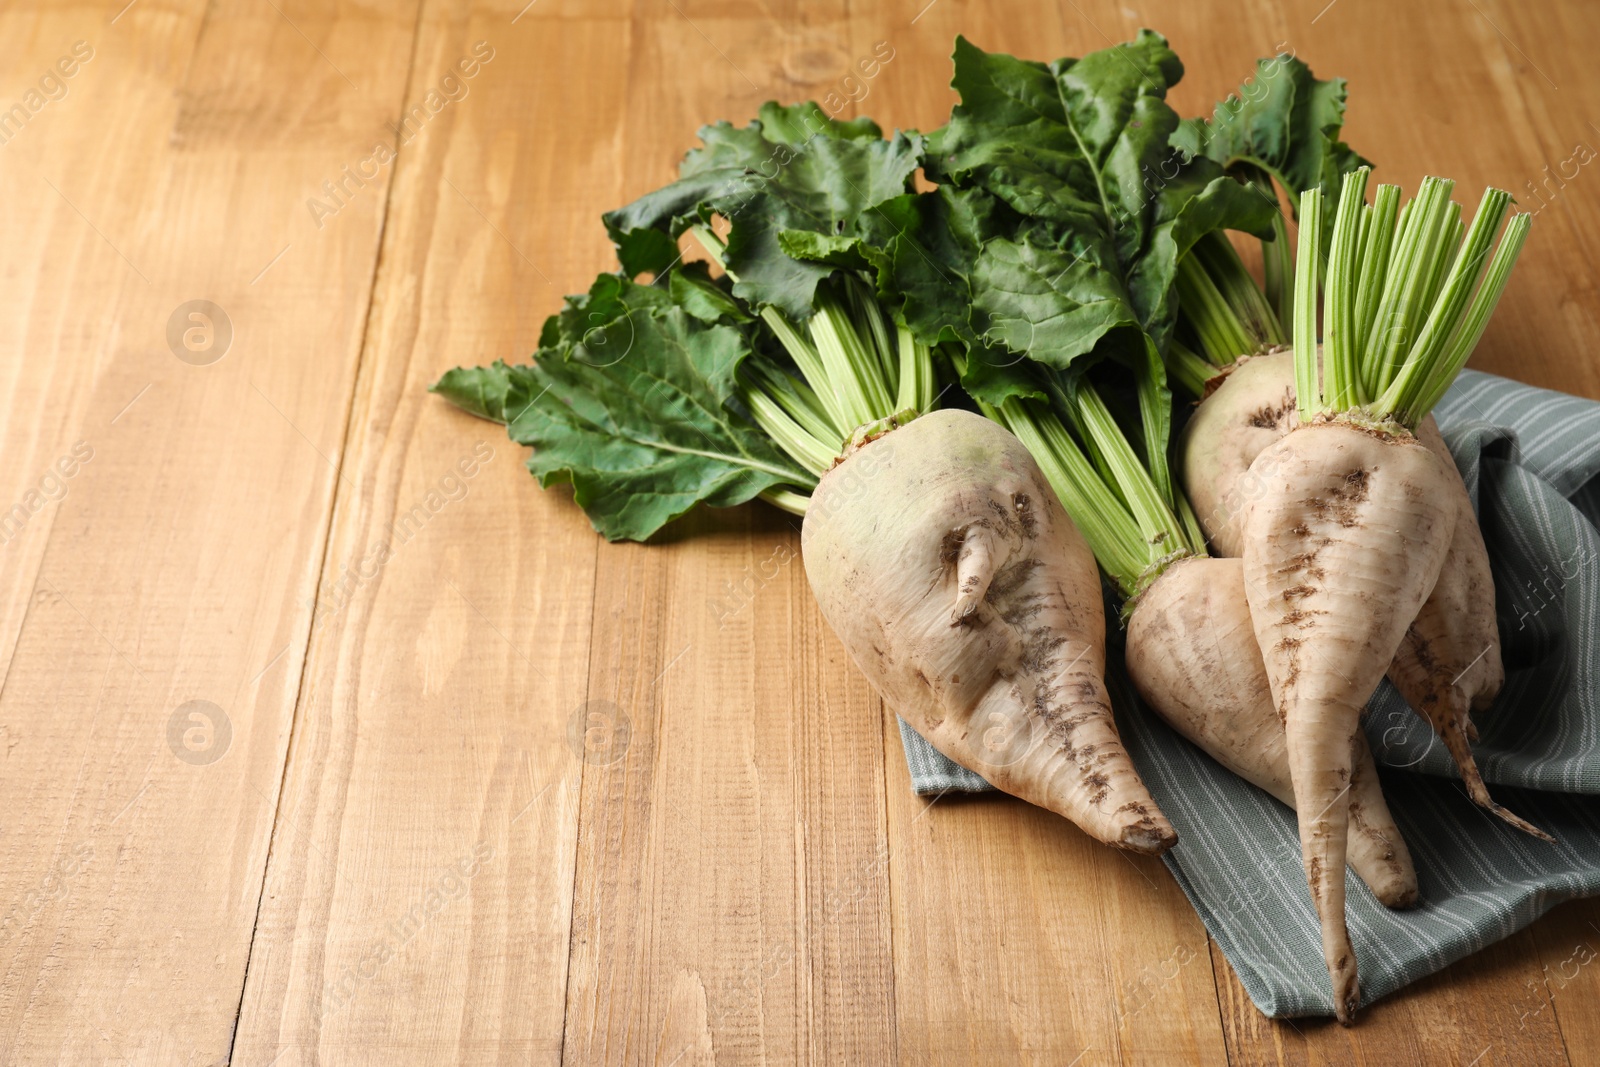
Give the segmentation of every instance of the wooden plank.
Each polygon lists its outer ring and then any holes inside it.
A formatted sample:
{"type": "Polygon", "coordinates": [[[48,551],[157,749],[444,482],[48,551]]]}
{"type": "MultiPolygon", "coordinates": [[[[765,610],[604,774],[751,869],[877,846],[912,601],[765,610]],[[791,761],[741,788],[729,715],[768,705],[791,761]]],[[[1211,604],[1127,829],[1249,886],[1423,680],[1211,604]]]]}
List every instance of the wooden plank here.
{"type": "MultiPolygon", "coordinates": [[[[597,212],[666,179],[702,121],[747,118],[762,98],[838,98],[892,126],[936,127],[946,115],[952,35],[1033,57],[1084,53],[1155,25],[1189,62],[1179,110],[1202,111],[1280,43],[1352,82],[1351,135],[1391,179],[1414,185],[1424,169],[1519,192],[1600,138],[1600,84],[1586,76],[1597,15],[1578,5],[1259,4],[1228,23],[1193,5],[1077,3],[1050,12],[989,0],[882,5],[548,0],[425,4],[413,54],[413,7],[274,2],[203,5],[0,11],[0,42],[16,94],[81,37],[97,55],[0,153],[6,247],[0,344],[28,358],[0,360],[0,513],[84,439],[95,454],[0,554],[0,1061],[221,1062],[239,1010],[235,1062],[746,1060],[1123,1062],[1582,1063],[1600,1058],[1597,904],[1567,905],[1528,931],[1368,1010],[1357,1029],[1262,1020],[1161,866],[1096,847],[1061,820],[1010,801],[910,798],[896,729],[813,609],[791,521],[761,506],[697,517],[652,546],[600,546],[566,494],[538,492],[501,434],[420,392],[446,366],[524,355],[557,297],[609,263],[597,212]],[[365,185],[342,177],[480,39],[497,56],[365,185]],[[226,307],[237,330],[230,356],[209,367],[179,364],[163,334],[174,307],[202,295],[226,307]],[[190,698],[222,705],[233,735],[212,765],[168,744],[170,715],[190,698]],[[882,41],[895,53],[869,80],[856,67],[882,41]],[[317,227],[306,201],[345,179],[317,227]],[[282,799],[278,793],[296,694],[301,704],[282,799]],[[382,233],[378,302],[366,302],[382,233]]],[[[1600,221],[1586,163],[1548,194],[1515,284],[1475,364],[1552,387],[1600,397],[1594,337],[1600,221]]]]}
{"type": "Polygon", "coordinates": [[[884,1062],[893,1057],[894,1024],[883,842],[882,759],[878,704],[858,675],[840,669],[844,658],[808,599],[795,535],[783,517],[748,513],[692,520],[685,532],[700,539],[700,551],[681,546],[614,546],[603,549],[590,692],[628,711],[633,740],[624,760],[585,770],[567,1021],[567,1054],[581,1062],[634,1060],[702,1062],[693,1051],[702,1042],[730,1063],[758,1059],[884,1062]],[[702,1026],[681,1033],[684,988],[702,1026]]]}
{"type": "MultiPolygon", "coordinates": [[[[5,678],[28,616],[35,635],[24,658],[28,680],[0,691],[0,750],[6,756],[0,794],[7,802],[0,832],[0,1059],[17,1063],[30,1049],[108,1055],[122,1051],[126,1035],[70,1030],[65,1008],[80,996],[108,869],[119,861],[118,828],[133,821],[116,806],[96,811],[93,798],[135,794],[143,764],[109,776],[104,750],[116,746],[115,736],[95,738],[80,709],[103,704],[105,675],[123,666],[103,642],[96,650],[81,639],[88,629],[62,600],[63,556],[58,548],[46,582],[39,577],[56,519],[82,530],[85,503],[108,457],[141,443],[129,420],[114,424],[119,408],[148,382],[117,353],[129,306],[150,284],[118,249],[135,251],[136,208],[159,189],[165,155],[164,134],[174,120],[173,88],[190,56],[200,14],[191,8],[155,24],[130,20],[119,27],[104,27],[74,11],[39,12],[12,8],[0,14],[7,97],[31,87],[41,108],[20,125],[14,116],[0,128],[0,193],[9,205],[28,205],[0,216],[1,257],[0,372],[0,494],[0,678],[5,678]],[[121,202],[81,167],[84,145],[102,138],[105,174],[117,174],[121,202]],[[64,646],[68,665],[100,676],[69,682],[48,675],[44,663],[51,645],[64,646]],[[53,72],[60,81],[59,100],[40,94],[38,81],[53,72]],[[78,690],[60,703],[51,688],[78,690]],[[102,781],[84,777],[80,767],[100,770],[102,781]],[[54,638],[38,639],[48,625],[54,638]]],[[[93,1026],[103,1027],[106,1003],[93,1012],[93,1026]]],[[[83,600],[75,583],[68,594],[74,606],[83,600]]]]}
{"type": "MultiPolygon", "coordinates": [[[[1025,1062],[1029,1063],[1222,1062],[1224,1054],[1204,929],[1159,861],[1130,857],[1101,846],[1058,817],[1009,798],[946,798],[935,803],[913,798],[904,764],[891,761],[889,869],[894,893],[897,1009],[902,1063],[1025,1062]]],[[[884,744],[898,744],[898,731],[889,730],[884,744]]]]}
{"type": "MultiPolygon", "coordinates": [[[[590,687],[591,697],[611,701],[631,716],[633,740],[624,760],[585,768],[567,1013],[566,1056],[575,1062],[881,1062],[894,1058],[893,982],[885,873],[882,868],[883,781],[878,704],[827,634],[805,585],[793,523],[762,505],[690,519],[662,545],[602,547],[590,687]]],[[[793,98],[814,91],[802,53],[843,27],[827,4],[758,18],[743,8],[652,5],[633,25],[633,83],[640,87],[621,137],[620,165],[633,196],[670,177],[697,126],[720,117],[743,123],[767,96],[793,98]]]]}
{"type": "Polygon", "coordinates": [[[253,286],[264,266],[305,221],[304,190],[337,165],[371,108],[343,95],[346,75],[375,97],[397,96],[413,23],[366,5],[288,6],[296,20],[266,4],[141,5],[116,15],[77,9],[50,16],[52,42],[70,19],[99,51],[68,97],[37,116],[7,150],[46,149],[38,177],[55,181],[24,198],[66,252],[41,278],[52,287],[28,329],[42,356],[78,363],[43,390],[24,384],[15,401],[48,405],[64,435],[39,438],[49,452],[78,436],[98,444],[55,517],[0,701],[6,734],[0,898],[13,904],[0,975],[0,1058],[8,1062],[219,1062],[228,1056],[310,617],[302,605],[320,565],[374,258],[381,185],[253,286]],[[200,296],[220,304],[234,329],[226,353],[217,341],[181,362],[166,333],[175,309],[200,296]],[[72,125],[58,134],[38,124],[59,119],[72,125]],[[262,77],[232,76],[245,63],[262,77]]]}
{"type": "Polygon", "coordinates": [[[73,11],[34,11],[12,8],[0,13],[0,52],[10,76],[4,88],[7,111],[0,125],[0,197],[26,210],[7,210],[0,222],[6,254],[0,261],[0,365],[0,543],[0,685],[10,663],[57,514],[93,468],[95,449],[116,448],[119,411],[149,380],[114,364],[125,301],[152,284],[120,251],[135,248],[140,207],[157,193],[163,171],[164,135],[174,119],[173,89],[191,52],[199,15],[194,11],[154,24],[132,20],[111,27],[73,11]],[[99,143],[100,177],[82,169],[84,146],[99,143]]]}
{"type": "Polygon", "coordinates": [[[559,1063],[578,797],[586,719],[596,537],[566,492],[540,492],[501,427],[464,416],[424,389],[450,366],[526,357],[544,316],[610,256],[596,216],[620,195],[611,138],[626,110],[626,23],[596,18],[513,20],[516,8],[469,12],[443,2],[424,10],[406,102],[425,101],[462,59],[478,58],[478,73],[403,146],[348,443],[348,480],[339,502],[325,574],[376,572],[342,589],[326,581],[240,1021],[237,1062],[342,1062],[559,1063]],[[406,517],[421,510],[425,525],[413,533],[406,517]]]}

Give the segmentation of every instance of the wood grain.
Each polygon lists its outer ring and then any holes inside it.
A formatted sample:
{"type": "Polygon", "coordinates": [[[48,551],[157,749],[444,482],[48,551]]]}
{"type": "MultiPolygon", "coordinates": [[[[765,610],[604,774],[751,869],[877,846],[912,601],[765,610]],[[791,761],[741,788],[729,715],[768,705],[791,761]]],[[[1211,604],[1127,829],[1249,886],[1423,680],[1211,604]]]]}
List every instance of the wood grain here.
{"type": "Polygon", "coordinates": [[[806,588],[794,521],[762,505],[693,516],[649,546],[603,544],[564,491],[539,492],[499,428],[461,415],[424,390],[448,366],[525,357],[545,316],[611,262],[597,214],[667,180],[705,121],[747,121],[764,99],[811,99],[894,126],[932,129],[947,116],[952,37],[1041,59],[1105,47],[1147,24],[1166,33],[1189,68],[1174,105],[1201,113],[1280,47],[1351,81],[1349,131],[1384,180],[1412,185],[1426,172],[1510,187],[1539,218],[1516,278],[1473,364],[1534,383],[1599,398],[1600,179],[1574,148],[1600,145],[1600,84],[1590,74],[1599,14],[1584,5],[1320,0],[1222,5],[946,0],[851,5],[839,0],[385,0],[381,2],[110,0],[102,6],[23,3],[0,10],[0,108],[17,99],[81,39],[95,54],[1,150],[0,510],[28,506],[0,546],[0,1063],[899,1063],[1582,1064],[1600,1059],[1600,901],[1565,905],[1530,928],[1366,1010],[1358,1027],[1262,1019],[1162,865],[1098,847],[1065,822],[1006,798],[913,798],[894,722],[823,623],[806,588]],[[166,339],[174,308],[199,297],[223,306],[235,330],[230,351],[210,366],[181,363],[166,339]],[[194,731],[178,706],[199,698],[222,708],[232,738],[194,731]],[[58,483],[44,477],[81,440],[94,452],[58,483]],[[862,81],[855,62],[883,47],[894,57],[862,81]]]}
{"type": "MultiPolygon", "coordinates": [[[[92,467],[95,443],[78,435],[86,429],[97,382],[113,361],[118,317],[104,314],[150,284],[119,252],[139,224],[136,207],[156,191],[162,170],[161,134],[172,122],[171,86],[189,55],[196,24],[194,18],[171,20],[156,33],[131,25],[108,39],[97,24],[71,13],[10,10],[0,13],[9,68],[34,79],[50,74],[58,78],[65,94],[19,125],[13,116],[0,129],[0,193],[10,205],[28,205],[29,210],[7,213],[7,254],[0,258],[0,327],[7,356],[0,365],[0,515],[0,681],[4,678],[28,610],[53,522],[92,467]],[[118,180],[114,183],[84,175],[80,156],[84,142],[103,137],[103,158],[118,180]],[[81,440],[88,449],[88,463],[72,461],[72,449],[81,440]],[[134,41],[146,58],[146,69],[128,60],[134,41]],[[97,224],[76,205],[80,200],[93,210],[97,224]],[[58,62],[73,74],[61,79],[58,62]]],[[[95,412],[92,435],[103,449],[118,411],[95,412]]],[[[147,383],[124,371],[116,384],[127,390],[124,403],[147,383]]]]}
{"type": "Polygon", "coordinates": [[[495,424],[471,420],[425,390],[445,369],[523,354],[561,293],[549,279],[581,277],[601,267],[606,249],[587,237],[595,215],[619,194],[605,146],[555,156],[548,151],[548,132],[566,121],[594,131],[614,128],[623,114],[623,57],[603,46],[621,27],[595,19],[573,23],[555,40],[537,26],[433,4],[423,10],[405,99],[408,107],[454,76],[465,91],[402,135],[370,326],[347,439],[348,488],[336,512],[313,642],[235,1049],[236,1062],[387,1063],[398,1049],[429,1063],[560,1062],[578,794],[589,723],[586,712],[596,540],[566,494],[531,492],[521,453],[495,424]]]}
{"type": "Polygon", "coordinates": [[[876,704],[861,681],[843,671],[814,607],[803,600],[797,537],[774,515],[768,523],[688,530],[712,551],[608,548],[597,593],[591,692],[613,701],[632,717],[632,743],[623,761],[585,769],[568,995],[567,1052],[575,1062],[694,1059],[672,1035],[679,1025],[678,987],[691,984],[707,1007],[703,1038],[731,1063],[760,1058],[881,1062],[893,1057],[892,974],[882,852],[884,751],[876,744],[876,704]],[[710,576],[712,567],[757,578],[748,595],[730,594],[710,576]],[[730,668],[741,661],[763,665],[759,678],[730,668]]]}
{"type": "Polygon", "coordinates": [[[6,731],[0,899],[21,905],[6,936],[0,985],[0,1059],[9,1062],[217,1062],[228,1057],[310,620],[305,604],[320,564],[373,269],[381,192],[356,200],[324,234],[295,234],[312,176],[341,161],[326,150],[368,122],[372,106],[338,99],[346,75],[377,99],[399,96],[412,23],[376,9],[337,4],[295,11],[298,30],[270,6],[224,3],[133,7],[120,17],[87,7],[54,11],[26,68],[30,77],[76,37],[94,38],[98,54],[73,80],[80,93],[48,105],[6,149],[22,152],[78,129],[76,146],[42,158],[34,191],[14,201],[8,220],[39,213],[53,235],[43,245],[51,288],[40,309],[57,336],[37,349],[55,377],[31,367],[16,403],[41,407],[42,457],[81,437],[95,450],[54,516],[0,700],[6,731]],[[168,344],[167,320],[183,302],[199,296],[219,304],[234,326],[231,346],[219,361],[201,367],[180,361],[168,344]],[[299,237],[299,248],[258,285],[250,284],[279,249],[299,237]],[[182,708],[195,699],[211,704],[198,720],[182,708]]]}

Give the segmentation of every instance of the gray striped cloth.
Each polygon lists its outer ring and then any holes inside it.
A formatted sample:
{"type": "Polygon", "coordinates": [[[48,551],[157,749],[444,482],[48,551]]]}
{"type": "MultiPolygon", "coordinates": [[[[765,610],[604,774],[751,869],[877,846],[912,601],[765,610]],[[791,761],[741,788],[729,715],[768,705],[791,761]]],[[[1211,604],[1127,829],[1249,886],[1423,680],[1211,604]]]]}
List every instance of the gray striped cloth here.
{"type": "MultiPolygon", "coordinates": [[[[1498,800],[1559,838],[1552,846],[1511,829],[1470,803],[1441,744],[1386,682],[1369,704],[1366,725],[1386,796],[1417,865],[1422,903],[1408,912],[1386,910],[1353,874],[1347,874],[1349,928],[1359,961],[1363,1002],[1371,1002],[1519,930],[1562,901],[1600,893],[1600,565],[1600,404],[1467,370],[1434,411],[1474,499],[1493,565],[1507,683],[1492,710],[1473,716],[1481,732],[1475,755],[1498,800]]],[[[1289,808],[1221,768],[1141,705],[1121,671],[1121,650],[1113,633],[1108,682],[1127,749],[1181,838],[1164,860],[1259,1009],[1271,1018],[1334,1014],[1316,916],[1304,881],[1294,814],[1289,808]]],[[[992,790],[982,778],[946,759],[903,722],[899,725],[915,793],[925,795],[992,790]]]]}

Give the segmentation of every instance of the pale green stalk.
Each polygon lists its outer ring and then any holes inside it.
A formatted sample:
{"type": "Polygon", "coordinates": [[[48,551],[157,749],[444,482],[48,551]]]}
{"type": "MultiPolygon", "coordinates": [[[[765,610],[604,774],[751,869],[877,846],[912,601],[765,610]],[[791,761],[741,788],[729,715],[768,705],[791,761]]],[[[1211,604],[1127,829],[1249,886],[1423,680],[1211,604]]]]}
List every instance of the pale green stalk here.
{"type": "Polygon", "coordinates": [[[1177,517],[1181,523],[1189,545],[1193,550],[1195,555],[1205,556],[1206,537],[1186,493],[1178,492],[1177,497],[1177,517]]]}
{"type": "Polygon", "coordinates": [[[1166,546],[1163,551],[1172,551],[1185,546],[1186,537],[1146,467],[1141,462],[1095,388],[1085,380],[1073,391],[1079,422],[1087,438],[1093,441],[1128,503],[1131,511],[1147,541],[1166,546]]]}
{"type": "Polygon", "coordinates": [[[806,515],[810,500],[809,496],[788,490],[773,488],[769,488],[759,493],[760,497],[782,510],[802,517],[806,515]]]}
{"type": "Polygon", "coordinates": [[[1436,367],[1414,391],[1414,399],[1400,402],[1405,406],[1397,408],[1401,420],[1410,426],[1419,423],[1438,402],[1455,379],[1479,341],[1501,297],[1531,227],[1532,214],[1518,214],[1511,219],[1489,265],[1486,277],[1443,353],[1438,357],[1436,367]]]}
{"type": "Polygon", "coordinates": [[[1264,296],[1280,324],[1292,321],[1294,282],[1294,251],[1291,246],[1286,223],[1281,208],[1273,220],[1273,240],[1262,242],[1264,287],[1264,296]]]}
{"type": "Polygon", "coordinates": [[[1462,224],[1459,206],[1447,201],[1454,183],[1436,178],[1425,179],[1416,199],[1395,214],[1400,226],[1399,242],[1382,270],[1381,242],[1394,206],[1387,186],[1380,189],[1368,233],[1374,247],[1348,252],[1352,232],[1359,232],[1361,176],[1347,175],[1342,189],[1323,303],[1322,389],[1317,390],[1316,297],[1308,277],[1317,267],[1316,244],[1302,228],[1295,328],[1296,380],[1303,421],[1318,413],[1353,414],[1362,422],[1396,422],[1413,431],[1449,387],[1477,344],[1507,283],[1530,226],[1531,216],[1517,215],[1500,231],[1512,202],[1508,192],[1487,189],[1469,228],[1462,224]],[[1360,332],[1360,323],[1380,286],[1383,294],[1370,337],[1382,336],[1382,343],[1355,352],[1356,365],[1341,339],[1360,332]],[[1385,382],[1381,393],[1368,402],[1348,382],[1385,382]]]}
{"type": "Polygon", "coordinates": [[[1363,378],[1364,390],[1369,397],[1376,394],[1379,384],[1370,376],[1372,361],[1366,359],[1377,315],[1396,231],[1401,192],[1398,186],[1380,184],[1375,193],[1363,248],[1356,316],[1356,337],[1361,340],[1356,359],[1364,369],[1363,378]]]}
{"type": "Polygon", "coordinates": [[[853,429],[889,415],[892,402],[877,367],[877,359],[862,342],[842,304],[819,285],[814,313],[810,323],[810,332],[826,374],[826,381],[838,390],[841,404],[853,429]]]}
{"type": "Polygon", "coordinates": [[[1169,344],[1165,357],[1168,376],[1192,396],[1203,397],[1209,381],[1221,372],[1216,367],[1176,340],[1172,340],[1169,344]]]}
{"type": "Polygon", "coordinates": [[[862,277],[847,274],[844,279],[852,311],[856,320],[866,325],[866,332],[879,365],[888,394],[893,395],[898,391],[899,363],[896,345],[889,335],[884,316],[878,306],[874,290],[862,277]]]}
{"type": "Polygon", "coordinates": [[[1321,189],[1313,188],[1302,193],[1300,201],[1299,250],[1296,264],[1293,339],[1298,414],[1302,422],[1309,421],[1323,410],[1318,370],[1317,339],[1321,234],[1321,189]]]}
{"type": "Polygon", "coordinates": [[[898,385],[895,407],[897,411],[912,410],[925,413],[933,405],[935,398],[934,387],[935,383],[931,349],[917,340],[905,326],[897,326],[897,344],[899,360],[898,385]]]}
{"type": "MultiPolygon", "coordinates": [[[[819,283],[805,335],[787,317],[769,305],[757,313],[799,369],[799,379],[756,356],[740,367],[740,395],[754,420],[784,452],[817,477],[829,470],[853,438],[897,415],[924,413],[934,405],[932,353],[901,327],[892,339],[873,287],[857,275],[846,273],[819,283]]],[[[709,256],[736,285],[739,279],[727,268],[724,243],[705,225],[691,228],[709,256]]],[[[776,496],[774,502],[795,511],[796,499],[776,496]]]]}
{"type": "Polygon", "coordinates": [[[803,465],[810,474],[819,476],[829,468],[840,450],[837,446],[829,446],[807,432],[774,400],[760,388],[745,388],[740,390],[740,396],[750,410],[755,421],[787,455],[803,465]]]}
{"type": "Polygon", "coordinates": [[[783,371],[760,360],[747,360],[740,371],[759,389],[774,401],[810,435],[822,442],[845,440],[849,432],[840,428],[827,417],[820,400],[808,385],[783,371]]]}
{"type": "Polygon", "coordinates": [[[1431,307],[1435,304],[1463,243],[1466,228],[1462,216],[1462,207],[1458,202],[1452,201],[1449,206],[1445,228],[1446,236],[1442,244],[1442,251],[1435,265],[1424,307],[1431,307]]]}
{"type": "Polygon", "coordinates": [[[1358,340],[1356,334],[1357,287],[1361,257],[1360,241],[1367,170],[1364,166],[1344,175],[1333,230],[1323,311],[1322,389],[1319,407],[1346,410],[1360,406],[1365,399],[1357,363],[1358,340]]]}
{"type": "Polygon", "coordinates": [[[1163,500],[1172,502],[1178,491],[1172,480],[1168,455],[1166,434],[1157,435],[1157,428],[1170,423],[1172,396],[1166,384],[1164,363],[1154,341],[1146,335],[1144,339],[1145,364],[1135,369],[1135,388],[1146,452],[1144,466],[1150,480],[1163,500]]]}
{"type": "MultiPolygon", "coordinates": [[[[849,395],[835,383],[831,383],[827,368],[814,345],[776,308],[769,306],[759,309],[759,315],[794,361],[804,378],[812,387],[826,415],[840,430],[841,443],[848,439],[849,431],[861,423],[852,421],[853,409],[849,395]]],[[[691,231],[711,259],[733,281],[738,282],[737,275],[727,269],[724,256],[725,246],[711,230],[704,226],[694,226],[691,231]]]]}
{"type": "Polygon", "coordinates": [[[1415,403],[1438,361],[1438,357],[1458,328],[1471,298],[1488,266],[1496,236],[1511,205],[1511,195],[1501,190],[1486,190],[1471,226],[1451,267],[1448,279],[1442,281],[1438,297],[1416,342],[1408,351],[1405,365],[1382,396],[1377,407],[1401,411],[1415,403]]]}
{"type": "Polygon", "coordinates": [[[1435,178],[1425,178],[1415,200],[1409,204],[1399,244],[1386,281],[1384,293],[1373,327],[1376,337],[1370,335],[1365,350],[1366,358],[1374,360],[1374,372],[1367,377],[1374,385],[1373,396],[1388,387],[1416,336],[1425,312],[1424,302],[1436,261],[1442,250],[1441,232],[1447,223],[1449,199],[1455,183],[1435,178]]]}
{"type": "Polygon", "coordinates": [[[1139,576],[1150,564],[1138,524],[1098,474],[1057,417],[1039,402],[1010,398],[998,408],[979,402],[980,410],[1014,434],[1034,458],[1051,487],[1107,574],[1130,596],[1139,576]]]}
{"type": "Polygon", "coordinates": [[[1282,344],[1286,340],[1278,317],[1262,290],[1255,282],[1232,243],[1223,231],[1212,231],[1203,235],[1195,242],[1191,254],[1196,255],[1240,325],[1252,352],[1262,347],[1282,344]]]}
{"type": "Polygon", "coordinates": [[[1230,365],[1241,355],[1249,353],[1254,347],[1245,329],[1212,279],[1192,252],[1179,261],[1175,287],[1180,305],[1194,330],[1196,338],[1211,363],[1220,366],[1230,365]]]}

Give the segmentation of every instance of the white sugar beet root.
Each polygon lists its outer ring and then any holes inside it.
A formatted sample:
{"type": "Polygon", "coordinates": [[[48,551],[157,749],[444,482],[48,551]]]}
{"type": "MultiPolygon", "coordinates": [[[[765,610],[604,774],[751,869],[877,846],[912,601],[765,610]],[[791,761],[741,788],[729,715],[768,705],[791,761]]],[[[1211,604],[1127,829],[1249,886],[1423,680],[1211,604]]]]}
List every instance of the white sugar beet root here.
{"type": "Polygon", "coordinates": [[[1345,922],[1344,897],[1352,765],[1351,745],[1364,705],[1385,673],[1408,628],[1438,579],[1458,516],[1444,463],[1410,434],[1389,434],[1336,421],[1319,421],[1298,427],[1263,451],[1252,467],[1272,472],[1262,493],[1246,503],[1242,516],[1246,597],[1275,703],[1283,716],[1307,879],[1321,921],[1323,945],[1339,1020],[1349,1022],[1358,1003],[1356,963],[1345,922]]]}
{"type": "MultiPolygon", "coordinates": [[[[1433,591],[1412,622],[1387,673],[1404,699],[1428,721],[1458,766],[1470,798],[1514,827],[1549,841],[1549,835],[1492,800],[1469,746],[1477,737],[1469,712],[1487,710],[1505,681],[1495,611],[1495,593],[1486,550],[1470,498],[1431,414],[1418,426],[1417,439],[1444,462],[1458,516],[1447,558],[1433,591]]],[[[1270,483],[1272,471],[1251,468],[1258,454],[1297,424],[1293,354],[1287,351],[1244,359],[1198,407],[1186,430],[1181,459],[1184,481],[1207,536],[1217,554],[1237,557],[1244,551],[1239,521],[1245,503],[1270,483]]]]}
{"type": "MultiPolygon", "coordinates": [[[[1416,436],[1480,340],[1529,232],[1532,216],[1512,213],[1511,193],[1487,188],[1469,226],[1451,200],[1454,181],[1428,176],[1415,199],[1403,207],[1400,187],[1380,184],[1371,205],[1364,201],[1369,169],[1359,165],[1341,176],[1330,235],[1323,230],[1324,188],[1301,189],[1289,357],[1249,364],[1213,389],[1191,435],[1185,468],[1205,520],[1223,547],[1240,551],[1250,620],[1285,736],[1307,885],[1319,920],[1336,1018],[1349,1025],[1359,1002],[1358,969],[1345,918],[1345,866],[1350,847],[1352,793],[1360,786],[1354,741],[1367,700],[1387,672],[1445,737],[1467,776],[1475,776],[1464,719],[1471,702],[1457,683],[1492,688],[1499,672],[1492,664],[1473,674],[1493,643],[1493,603],[1473,600],[1488,590],[1487,571],[1467,564],[1485,557],[1455,464],[1443,449],[1416,436]],[[1435,599],[1442,568],[1453,551],[1459,564],[1435,599]],[[1250,456],[1264,435],[1283,434],[1250,456]],[[1462,656],[1447,672],[1442,660],[1462,656]]],[[[1228,317],[1203,299],[1192,302],[1198,335],[1220,341],[1228,317]]],[[[1170,355],[1188,381],[1201,382],[1190,354],[1176,350],[1170,355]]],[[[1238,270],[1229,287],[1248,295],[1250,281],[1238,270]]]]}
{"type": "Polygon", "coordinates": [[[1094,558],[1027,451],[1009,432],[985,418],[962,411],[938,411],[857,447],[819,482],[804,522],[802,540],[806,573],[825,618],[885,701],[941,752],[1008,792],[1064,816],[1097,840],[1150,855],[1170,848],[1177,836],[1146,789],[1120,741],[1103,681],[1105,628],[1100,581],[1094,558]]]}
{"type": "MultiPolygon", "coordinates": [[[[1256,642],[1239,559],[1195,558],[1174,563],[1139,597],[1127,627],[1126,659],[1130,676],[1141,697],[1175,729],[1231,771],[1293,808],[1295,804],[1284,725],[1272,700],[1265,665],[1256,642]]],[[[1409,851],[1386,803],[1364,733],[1358,729],[1351,735],[1350,833],[1347,862],[1383,905],[1393,908],[1408,908],[1418,901],[1417,877],[1409,851]]]]}

